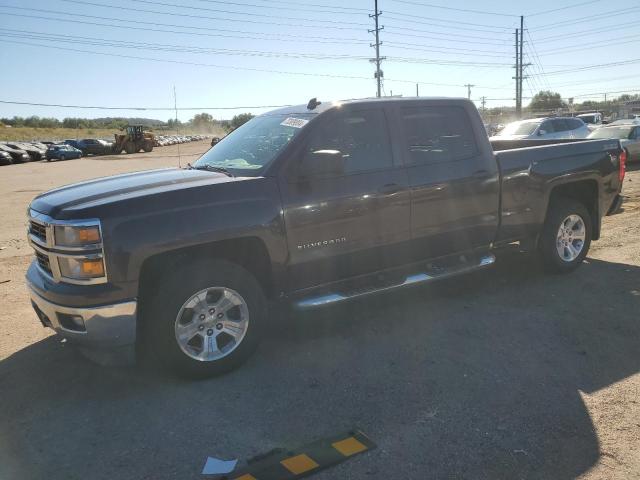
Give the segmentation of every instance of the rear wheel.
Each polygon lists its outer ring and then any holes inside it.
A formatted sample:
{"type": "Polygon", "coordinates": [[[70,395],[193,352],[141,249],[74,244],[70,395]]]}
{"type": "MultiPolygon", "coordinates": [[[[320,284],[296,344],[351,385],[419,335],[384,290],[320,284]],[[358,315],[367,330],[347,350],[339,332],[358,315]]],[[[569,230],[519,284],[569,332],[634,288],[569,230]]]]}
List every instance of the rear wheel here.
{"type": "Polygon", "coordinates": [[[146,152],[151,152],[153,149],[153,143],[149,141],[150,142],[145,142],[143,146],[143,150],[146,152]]]}
{"type": "Polygon", "coordinates": [[[160,285],[155,296],[151,300],[143,322],[144,339],[149,342],[153,353],[168,368],[184,376],[202,378],[223,374],[237,367],[247,359],[257,347],[267,315],[267,305],[263,291],[255,277],[238,265],[222,260],[209,260],[179,269],[160,285]]]}
{"type": "Polygon", "coordinates": [[[59,157],[60,160],[65,160],[66,158],[64,154],[61,154],[59,157]]]}
{"type": "Polygon", "coordinates": [[[566,273],[574,270],[581,264],[588,253],[592,237],[592,228],[591,217],[586,207],[581,203],[573,199],[560,197],[556,199],[550,207],[540,241],[540,252],[546,270],[556,273],[566,273]]]}

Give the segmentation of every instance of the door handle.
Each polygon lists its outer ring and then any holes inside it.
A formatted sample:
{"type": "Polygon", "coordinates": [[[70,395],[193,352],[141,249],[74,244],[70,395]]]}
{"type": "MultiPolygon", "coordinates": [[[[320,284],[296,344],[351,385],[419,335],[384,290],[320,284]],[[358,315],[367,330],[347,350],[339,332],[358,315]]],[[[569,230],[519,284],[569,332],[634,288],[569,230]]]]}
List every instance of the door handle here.
{"type": "Polygon", "coordinates": [[[378,189],[378,193],[385,195],[391,195],[399,192],[405,189],[401,185],[393,183],[390,183],[383,186],[378,189]]]}

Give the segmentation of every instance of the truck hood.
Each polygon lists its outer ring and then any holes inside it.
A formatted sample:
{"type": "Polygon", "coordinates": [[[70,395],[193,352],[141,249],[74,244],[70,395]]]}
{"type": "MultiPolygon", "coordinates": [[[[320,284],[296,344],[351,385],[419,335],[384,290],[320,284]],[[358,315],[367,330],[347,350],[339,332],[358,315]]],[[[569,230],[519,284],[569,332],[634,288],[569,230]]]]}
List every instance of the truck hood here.
{"type": "Polygon", "coordinates": [[[138,172],[94,179],[61,187],[38,195],[32,202],[30,208],[56,219],[79,219],[84,218],[84,210],[143,197],[199,187],[242,180],[242,177],[229,177],[225,174],[213,172],[191,169],[170,168],[138,172]]]}

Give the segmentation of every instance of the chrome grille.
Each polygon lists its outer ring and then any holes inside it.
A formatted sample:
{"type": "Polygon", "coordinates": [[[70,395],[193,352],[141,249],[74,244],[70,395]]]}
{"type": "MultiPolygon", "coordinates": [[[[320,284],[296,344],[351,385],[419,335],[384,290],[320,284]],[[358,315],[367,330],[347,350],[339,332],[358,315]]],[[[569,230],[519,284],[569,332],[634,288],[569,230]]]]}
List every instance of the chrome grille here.
{"type": "Polygon", "coordinates": [[[50,262],[49,256],[38,251],[35,252],[36,258],[36,259],[40,268],[50,275],[52,275],[51,267],[50,262]]]}
{"type": "Polygon", "coordinates": [[[33,235],[44,243],[46,244],[47,240],[46,235],[46,229],[45,225],[39,223],[32,220],[30,220],[29,224],[29,233],[33,235]]]}

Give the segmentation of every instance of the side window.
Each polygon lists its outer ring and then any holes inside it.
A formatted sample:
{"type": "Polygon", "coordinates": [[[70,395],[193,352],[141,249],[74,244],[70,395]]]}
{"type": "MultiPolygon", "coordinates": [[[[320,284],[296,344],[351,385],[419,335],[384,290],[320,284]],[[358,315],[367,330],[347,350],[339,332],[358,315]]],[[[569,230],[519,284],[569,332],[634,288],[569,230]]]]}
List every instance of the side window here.
{"type": "Polygon", "coordinates": [[[384,111],[377,109],[360,111],[340,112],[326,119],[313,133],[306,149],[307,154],[321,150],[336,150],[340,152],[344,160],[346,174],[355,173],[392,167],[393,161],[384,111]]]}
{"type": "Polygon", "coordinates": [[[553,119],[552,122],[554,129],[555,132],[562,132],[566,131],[570,129],[565,120],[561,119],[553,119]]]}
{"type": "Polygon", "coordinates": [[[539,130],[543,130],[547,133],[553,133],[555,132],[553,123],[550,121],[544,121],[541,125],[539,130]]]}
{"type": "Polygon", "coordinates": [[[584,123],[584,122],[579,119],[574,119],[570,120],[571,129],[573,130],[575,129],[579,129],[586,125],[584,123]]]}
{"type": "Polygon", "coordinates": [[[640,127],[636,127],[634,133],[629,137],[632,139],[640,139],[640,127]]]}
{"type": "Polygon", "coordinates": [[[475,137],[471,124],[464,108],[460,107],[406,107],[401,109],[401,113],[409,155],[409,164],[414,165],[420,165],[463,160],[472,157],[478,153],[475,137]]]}

